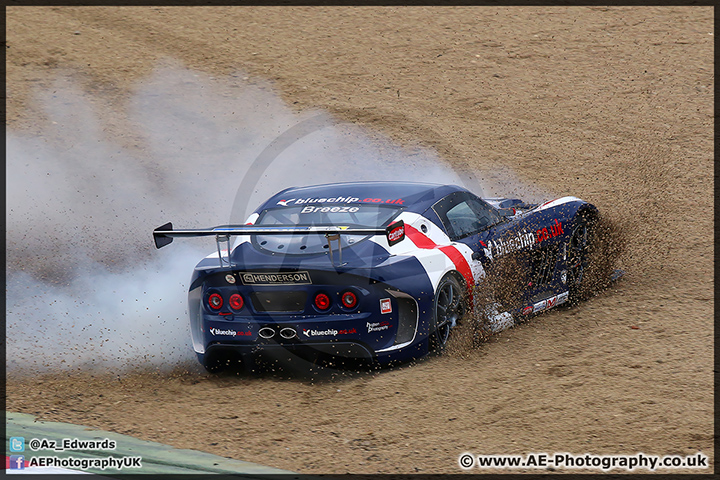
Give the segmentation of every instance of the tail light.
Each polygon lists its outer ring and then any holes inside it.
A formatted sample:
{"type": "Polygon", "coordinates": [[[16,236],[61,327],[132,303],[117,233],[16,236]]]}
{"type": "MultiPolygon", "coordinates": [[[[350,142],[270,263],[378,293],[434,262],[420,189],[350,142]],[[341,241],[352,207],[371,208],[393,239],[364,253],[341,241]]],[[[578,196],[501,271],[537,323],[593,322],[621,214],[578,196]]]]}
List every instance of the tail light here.
{"type": "Polygon", "coordinates": [[[208,300],[208,304],[210,308],[214,310],[218,310],[222,307],[223,303],[223,299],[222,299],[221,295],[217,294],[218,293],[214,293],[209,296],[208,300]]]}
{"type": "Polygon", "coordinates": [[[241,295],[238,293],[233,293],[228,300],[228,303],[233,310],[238,310],[242,309],[243,305],[245,305],[245,301],[243,300],[241,295]]]}
{"type": "Polygon", "coordinates": [[[244,301],[241,295],[239,294],[232,294],[229,299],[228,302],[231,309],[236,310],[240,310],[242,309],[244,305],[244,301]]]}
{"type": "Polygon", "coordinates": [[[322,293],[318,293],[315,297],[314,302],[316,307],[320,310],[327,310],[330,306],[331,304],[330,299],[327,294],[322,293]]]}
{"type": "Polygon", "coordinates": [[[341,299],[342,303],[345,308],[352,309],[357,305],[358,301],[357,296],[351,291],[347,291],[342,294],[341,299]]]}

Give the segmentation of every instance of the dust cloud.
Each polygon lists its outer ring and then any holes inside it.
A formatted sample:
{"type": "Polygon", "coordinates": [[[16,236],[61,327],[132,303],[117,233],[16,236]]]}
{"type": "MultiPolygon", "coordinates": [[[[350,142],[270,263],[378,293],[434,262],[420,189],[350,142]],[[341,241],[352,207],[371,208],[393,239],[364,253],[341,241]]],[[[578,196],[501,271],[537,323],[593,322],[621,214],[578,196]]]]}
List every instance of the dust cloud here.
{"type": "MultiPolygon", "coordinates": [[[[168,61],[136,86],[130,98],[119,99],[101,91],[89,91],[76,72],[61,71],[51,89],[36,92],[45,117],[37,120],[44,134],[34,137],[14,130],[6,133],[7,179],[7,237],[6,303],[7,371],[19,374],[72,369],[137,369],[168,370],[180,367],[196,368],[189,339],[186,294],[193,265],[215,248],[208,238],[181,240],[157,252],[153,246],[151,230],[170,220],[179,228],[196,228],[238,222],[267,197],[288,186],[359,180],[400,180],[463,184],[459,176],[430,150],[396,146],[386,138],[357,126],[339,122],[319,111],[296,112],[286,105],[267,83],[240,73],[219,80],[168,61]],[[249,192],[237,192],[255,159],[283,132],[310,118],[318,119],[318,128],[296,139],[253,174],[258,176],[249,192]],[[246,204],[236,205],[238,199],[248,199],[246,204]]],[[[478,184],[467,187],[481,195],[478,184]]]]}

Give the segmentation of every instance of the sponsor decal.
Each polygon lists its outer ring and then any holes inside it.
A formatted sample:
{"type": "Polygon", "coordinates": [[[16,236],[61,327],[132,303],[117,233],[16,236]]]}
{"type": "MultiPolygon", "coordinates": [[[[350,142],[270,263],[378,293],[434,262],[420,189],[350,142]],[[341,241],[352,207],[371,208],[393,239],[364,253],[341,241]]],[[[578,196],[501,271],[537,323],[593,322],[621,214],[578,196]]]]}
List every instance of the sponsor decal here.
{"type": "Polygon", "coordinates": [[[315,336],[335,336],[338,334],[338,330],[333,329],[329,329],[321,331],[316,330],[312,329],[303,329],[303,334],[308,337],[315,336]]]}
{"type": "Polygon", "coordinates": [[[286,206],[307,204],[310,203],[357,203],[360,199],[356,197],[333,197],[303,198],[284,200],[277,201],[277,205],[286,206]]]}
{"type": "Polygon", "coordinates": [[[299,272],[289,273],[280,273],[272,274],[247,272],[238,274],[244,285],[277,285],[300,284],[313,284],[308,271],[300,271],[299,272]]]}
{"type": "Polygon", "coordinates": [[[557,304],[559,305],[565,303],[569,298],[569,291],[567,291],[562,293],[557,296],[557,304]]]}
{"type": "Polygon", "coordinates": [[[566,284],[567,282],[567,270],[562,270],[560,273],[560,279],[563,284],[566,284]]]}
{"type": "Polygon", "coordinates": [[[555,307],[557,304],[557,295],[546,300],[546,304],[545,308],[548,309],[555,307]]]}
{"type": "Polygon", "coordinates": [[[524,231],[506,239],[501,238],[497,240],[489,240],[489,248],[484,248],[484,252],[488,258],[499,257],[516,251],[523,248],[534,245],[536,243],[536,238],[534,233],[524,231]]]}
{"type": "Polygon", "coordinates": [[[483,250],[487,258],[491,260],[495,257],[499,257],[527,247],[532,247],[548,239],[555,237],[564,233],[561,222],[555,218],[553,225],[552,223],[549,228],[542,228],[534,232],[523,231],[507,238],[501,238],[497,240],[490,240],[486,246],[483,242],[483,250]]]}
{"type": "Polygon", "coordinates": [[[230,329],[224,330],[219,329],[215,328],[210,328],[209,330],[212,335],[217,336],[251,336],[251,331],[235,331],[230,329]]]}
{"type": "Polygon", "coordinates": [[[387,321],[384,321],[380,322],[367,322],[367,325],[368,333],[387,330],[391,327],[393,327],[387,321]]]}
{"type": "Polygon", "coordinates": [[[371,198],[366,198],[361,201],[364,203],[375,203],[396,204],[403,204],[403,199],[391,199],[371,198]]]}
{"type": "Polygon", "coordinates": [[[389,246],[393,246],[401,241],[405,238],[405,228],[404,223],[401,219],[400,221],[390,225],[387,228],[386,234],[388,241],[389,246]]]}
{"type": "Polygon", "coordinates": [[[358,332],[355,328],[345,329],[334,329],[330,328],[325,330],[305,329],[302,330],[303,335],[307,337],[320,336],[333,336],[354,334],[358,332]]]}
{"type": "Polygon", "coordinates": [[[338,197],[299,198],[294,198],[287,200],[279,200],[276,204],[284,207],[307,204],[318,203],[364,203],[385,204],[402,205],[405,201],[400,198],[392,198],[388,199],[384,198],[371,198],[359,199],[359,197],[344,197],[340,196],[338,197]]]}
{"type": "Polygon", "coordinates": [[[533,305],[527,306],[522,309],[522,315],[528,315],[532,313],[537,313],[548,309],[553,308],[568,301],[569,296],[569,292],[567,291],[536,303],[533,305]]]}
{"type": "Polygon", "coordinates": [[[380,299],[381,313],[384,314],[388,314],[392,312],[391,302],[391,298],[380,299]]]}
{"type": "Polygon", "coordinates": [[[356,207],[342,206],[344,207],[337,206],[333,207],[323,206],[324,207],[316,206],[305,206],[299,213],[318,213],[316,212],[325,213],[354,213],[359,211],[360,207],[356,207]]]}
{"type": "Polygon", "coordinates": [[[536,233],[537,239],[537,243],[539,243],[550,238],[555,237],[564,233],[562,227],[562,223],[555,219],[555,223],[550,225],[550,230],[547,228],[538,229],[536,233]]]}

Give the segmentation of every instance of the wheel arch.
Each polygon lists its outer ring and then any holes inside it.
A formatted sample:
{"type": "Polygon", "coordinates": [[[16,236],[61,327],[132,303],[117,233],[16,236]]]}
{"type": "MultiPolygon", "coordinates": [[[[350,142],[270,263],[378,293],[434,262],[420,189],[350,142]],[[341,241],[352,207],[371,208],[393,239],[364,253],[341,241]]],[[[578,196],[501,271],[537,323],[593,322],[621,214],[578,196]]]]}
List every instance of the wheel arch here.
{"type": "MultiPolygon", "coordinates": [[[[573,217],[573,225],[568,235],[568,242],[571,242],[576,230],[585,224],[587,229],[588,246],[585,255],[581,272],[581,279],[579,284],[568,284],[569,296],[569,304],[573,305],[584,299],[588,296],[587,283],[587,276],[588,270],[592,261],[590,253],[595,246],[597,240],[594,233],[600,218],[599,210],[594,206],[590,204],[582,204],[573,217]]],[[[568,256],[568,264],[565,266],[568,271],[568,279],[571,279],[569,260],[568,256]]],[[[575,279],[575,274],[571,277],[575,279]]]]}
{"type": "MultiPolygon", "coordinates": [[[[432,351],[442,352],[445,349],[451,330],[457,323],[467,307],[467,291],[464,279],[460,273],[451,269],[441,276],[434,293],[428,335],[428,348],[432,351]],[[450,312],[450,316],[460,315],[450,320],[453,323],[449,326],[446,321],[440,326],[448,325],[446,332],[441,333],[438,324],[438,312],[437,308],[440,293],[444,283],[451,283],[453,279],[459,287],[460,292],[457,292],[458,302],[455,306],[443,311],[450,312]],[[452,279],[448,282],[445,279],[452,279]]],[[[450,305],[456,303],[451,300],[450,305]]],[[[443,319],[447,320],[447,316],[443,319]]],[[[451,297],[454,298],[455,294],[451,297]]]]}
{"type": "Polygon", "coordinates": [[[599,210],[593,204],[585,203],[579,207],[576,213],[573,217],[574,219],[580,216],[585,216],[589,220],[594,222],[599,219],[599,210]]]}
{"type": "Polygon", "coordinates": [[[438,283],[438,287],[442,281],[442,279],[449,275],[453,276],[457,279],[464,290],[467,290],[468,286],[466,280],[463,275],[458,272],[457,270],[453,270],[451,269],[443,275],[438,283]]]}

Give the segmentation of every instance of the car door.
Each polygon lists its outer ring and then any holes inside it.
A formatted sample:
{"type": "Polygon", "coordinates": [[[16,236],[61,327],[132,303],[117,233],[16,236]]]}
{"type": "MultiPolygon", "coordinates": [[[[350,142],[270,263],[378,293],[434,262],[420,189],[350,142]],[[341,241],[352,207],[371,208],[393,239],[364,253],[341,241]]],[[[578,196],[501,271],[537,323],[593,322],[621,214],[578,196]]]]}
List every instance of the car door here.
{"type": "Polygon", "coordinates": [[[469,262],[471,269],[476,276],[483,270],[479,254],[486,245],[484,241],[487,236],[487,230],[501,221],[500,217],[496,212],[494,208],[471,193],[463,191],[459,191],[446,196],[434,205],[433,209],[442,222],[445,231],[452,241],[465,244],[475,253],[469,262]]]}
{"type": "Polygon", "coordinates": [[[501,217],[493,207],[469,192],[459,191],[446,196],[434,205],[433,209],[440,219],[447,234],[454,241],[465,243],[475,251],[479,251],[482,247],[484,233],[489,228],[501,222],[501,217]]]}

